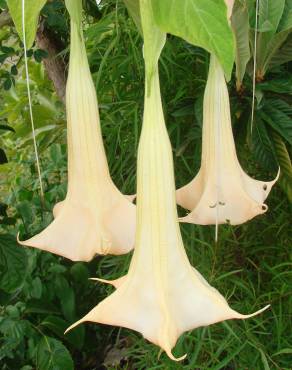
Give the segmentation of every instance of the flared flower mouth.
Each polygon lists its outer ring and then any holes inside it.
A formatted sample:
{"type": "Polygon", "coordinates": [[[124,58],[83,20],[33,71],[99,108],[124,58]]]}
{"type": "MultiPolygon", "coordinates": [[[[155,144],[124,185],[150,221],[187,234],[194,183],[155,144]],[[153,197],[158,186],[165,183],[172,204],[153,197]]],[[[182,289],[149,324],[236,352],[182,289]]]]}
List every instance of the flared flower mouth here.
{"type": "Polygon", "coordinates": [[[176,358],[172,355],[172,349],[180,335],[186,331],[229,319],[244,319],[262,312],[266,307],[251,315],[242,315],[230,308],[224,297],[215,289],[209,285],[199,272],[190,265],[183,244],[178,221],[176,206],[174,172],[171,145],[165,125],[161,101],[157,61],[160,54],[160,47],[165,41],[165,35],[157,29],[152,19],[151,1],[140,1],[144,39],[144,56],[146,68],[146,80],[143,125],[139,144],[137,174],[137,226],[134,252],[128,274],[112,282],[101,279],[99,281],[112,284],[116,289],[114,293],[101,302],[79,321],[69,327],[66,332],[87,321],[129,328],[140,332],[146,339],[162,348],[172,360],[183,360],[186,355],[176,358]],[[146,37],[150,31],[150,42],[146,37]],[[156,50],[154,45],[160,45],[156,50]]]}
{"type": "Polygon", "coordinates": [[[97,100],[95,89],[90,72],[83,37],[81,21],[82,10],[80,1],[67,0],[66,4],[71,18],[71,41],[69,71],[66,90],[67,129],[68,155],[68,190],[66,199],[55,206],[53,212],[55,219],[47,228],[37,235],[26,241],[18,241],[22,245],[34,247],[60,255],[75,261],[89,261],[97,254],[121,254],[129,252],[133,248],[134,242],[136,215],[135,206],[129,197],[122,195],[111,180],[102,139],[97,100]]]}
{"type": "Polygon", "coordinates": [[[211,55],[209,74],[204,96],[203,123],[203,135],[201,167],[196,177],[189,184],[176,191],[177,204],[191,211],[186,217],[182,217],[180,221],[205,225],[229,223],[235,225],[243,223],[267,211],[268,207],[264,202],[279,176],[279,172],[273,181],[257,181],[248,176],[240,166],[236,153],[232,130],[228,92],[223,70],[215,56],[211,55]]]}

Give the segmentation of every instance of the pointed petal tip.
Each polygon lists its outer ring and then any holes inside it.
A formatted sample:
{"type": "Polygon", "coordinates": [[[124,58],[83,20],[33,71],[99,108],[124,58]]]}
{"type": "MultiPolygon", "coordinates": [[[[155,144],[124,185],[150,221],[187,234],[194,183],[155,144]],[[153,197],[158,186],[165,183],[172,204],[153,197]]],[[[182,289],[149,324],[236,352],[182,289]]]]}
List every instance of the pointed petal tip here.
{"type": "Polygon", "coordinates": [[[108,284],[112,284],[112,281],[104,279],[98,278],[89,278],[89,280],[94,281],[96,281],[108,284]]]}
{"type": "Polygon", "coordinates": [[[184,360],[187,356],[187,354],[183,355],[184,356],[178,357],[178,358],[173,355],[171,349],[166,349],[165,351],[168,357],[172,360],[178,362],[184,360]]]}
{"type": "Polygon", "coordinates": [[[131,203],[136,199],[137,195],[135,194],[131,195],[125,195],[125,196],[131,203]]]}
{"type": "Polygon", "coordinates": [[[272,181],[276,182],[279,178],[281,173],[281,169],[280,166],[279,166],[277,175],[275,179],[272,181]]]}
{"type": "Polygon", "coordinates": [[[22,241],[20,241],[19,236],[20,236],[20,232],[18,232],[16,237],[18,244],[21,244],[22,246],[22,241]]]}
{"type": "Polygon", "coordinates": [[[90,320],[86,319],[86,315],[85,317],[74,323],[65,330],[64,335],[66,334],[73,329],[78,326],[78,325],[87,321],[88,321],[90,320]]]}
{"type": "Polygon", "coordinates": [[[189,213],[188,215],[187,215],[183,217],[179,217],[178,220],[180,223],[193,223],[192,219],[189,213]]]}
{"type": "Polygon", "coordinates": [[[20,240],[20,232],[18,232],[16,237],[17,241],[18,244],[22,246],[28,246],[35,247],[28,244],[28,243],[30,239],[26,240],[20,240]]]}
{"type": "Polygon", "coordinates": [[[237,317],[235,318],[242,319],[246,319],[256,316],[261,313],[268,309],[271,305],[269,305],[271,304],[267,305],[261,309],[251,314],[244,315],[239,313],[237,313],[237,317]]]}

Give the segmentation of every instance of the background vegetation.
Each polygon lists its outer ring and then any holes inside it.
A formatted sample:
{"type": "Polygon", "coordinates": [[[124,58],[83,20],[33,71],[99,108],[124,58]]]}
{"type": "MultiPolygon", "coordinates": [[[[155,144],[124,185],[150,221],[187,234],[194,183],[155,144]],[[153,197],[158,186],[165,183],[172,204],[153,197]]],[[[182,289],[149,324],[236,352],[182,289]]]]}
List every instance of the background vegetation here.
{"type": "MultiPolygon", "coordinates": [[[[63,100],[69,41],[68,17],[62,0],[50,0],[43,9],[36,44],[28,51],[33,105],[45,192],[45,203],[41,204],[29,121],[23,64],[23,49],[7,11],[5,0],[0,0],[0,82],[2,86],[0,96],[0,366],[2,370],[59,369],[196,369],[229,370],[292,369],[291,231],[291,202],[292,84],[292,36],[286,16],[291,13],[291,2],[287,1],[274,32],[268,27],[269,13],[258,29],[259,61],[257,73],[255,122],[252,136],[250,129],[254,27],[254,1],[237,1],[233,21],[238,43],[246,49],[237,62],[237,68],[229,85],[235,139],[241,164],[249,174],[259,179],[273,179],[280,163],[282,176],[268,199],[269,211],[244,225],[233,227],[226,225],[220,227],[219,243],[214,245],[214,226],[181,225],[186,248],[191,262],[228,300],[234,309],[247,314],[271,302],[271,309],[259,316],[245,321],[231,321],[192,331],[181,337],[174,351],[176,355],[189,354],[182,363],[174,363],[156,347],[143,339],[139,334],[126,329],[85,323],[64,337],[64,329],[87,312],[111,292],[113,288],[88,281],[89,277],[100,276],[110,278],[122,276],[127,270],[131,256],[97,257],[90,263],[75,263],[41,251],[19,247],[15,240],[18,231],[23,239],[43,229],[52,219],[52,206],[66,195],[66,126],[63,100]],[[244,32],[239,33],[239,14],[244,32]]],[[[144,69],[141,50],[142,41],[122,1],[105,0],[97,7],[94,0],[86,0],[84,22],[88,55],[100,105],[102,128],[111,173],[116,184],[125,193],[135,193],[136,155],[142,118],[144,69]]],[[[170,35],[160,62],[162,94],[167,124],[173,147],[177,186],[185,185],[197,172],[200,163],[202,111],[202,99],[208,71],[208,53],[170,35]]]]}

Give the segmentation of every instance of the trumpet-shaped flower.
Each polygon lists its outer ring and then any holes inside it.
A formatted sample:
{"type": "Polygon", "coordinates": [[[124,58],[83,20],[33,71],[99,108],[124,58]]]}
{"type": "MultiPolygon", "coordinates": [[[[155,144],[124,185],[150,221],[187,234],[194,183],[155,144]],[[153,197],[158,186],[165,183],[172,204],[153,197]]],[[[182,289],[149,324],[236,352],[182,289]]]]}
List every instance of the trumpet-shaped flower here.
{"type": "Polygon", "coordinates": [[[44,231],[28,240],[20,242],[21,244],[45,250],[71,259],[88,261],[96,254],[120,254],[129,252],[133,248],[135,229],[135,207],[128,198],[120,193],[112,181],[109,171],[102,139],[96,93],[90,72],[83,37],[81,21],[81,0],[67,0],[66,4],[71,15],[71,44],[69,70],[66,91],[68,162],[68,192],[65,200],[55,206],[53,212],[55,219],[44,231]]]}
{"type": "Polygon", "coordinates": [[[228,222],[235,225],[243,223],[266,211],[268,207],[264,202],[277,179],[267,182],[254,180],[245,173],[239,163],[236,152],[232,130],[228,92],[223,70],[215,56],[211,55],[209,74],[204,96],[203,117],[203,134],[201,167],[196,177],[188,184],[180,189],[176,193],[178,204],[191,211],[187,216],[183,217],[180,221],[198,224],[220,224],[228,222]]]}
{"type": "MultiPolygon", "coordinates": [[[[217,290],[211,287],[206,281],[190,264],[185,252],[180,232],[176,208],[174,172],[171,145],[164,121],[159,84],[158,68],[157,63],[152,63],[151,74],[147,74],[143,125],[138,152],[137,209],[137,227],[134,253],[127,275],[113,282],[101,280],[110,283],[118,289],[93,309],[79,321],[71,326],[68,330],[83,322],[88,321],[130,328],[139,332],[150,341],[164,349],[170,358],[175,359],[171,352],[178,338],[184,332],[202,326],[233,318],[239,319],[250,317],[238,313],[229,307],[226,301],[217,290]]],[[[145,28],[143,24],[144,38],[144,57],[149,59],[148,47],[157,47],[156,53],[165,42],[165,35],[156,30],[156,39],[154,25],[148,29],[154,39],[147,45],[145,38],[145,28]]],[[[143,21],[148,16],[146,12],[149,1],[140,1],[143,21]]]]}

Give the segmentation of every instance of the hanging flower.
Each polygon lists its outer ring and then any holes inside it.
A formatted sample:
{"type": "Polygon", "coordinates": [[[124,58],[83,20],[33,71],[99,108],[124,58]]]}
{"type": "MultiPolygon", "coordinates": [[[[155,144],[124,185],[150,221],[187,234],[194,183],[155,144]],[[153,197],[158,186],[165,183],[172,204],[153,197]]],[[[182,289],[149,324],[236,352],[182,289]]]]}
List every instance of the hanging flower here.
{"type": "Polygon", "coordinates": [[[116,287],[116,291],[98,305],[79,321],[71,326],[67,331],[79,324],[87,321],[124,327],[138,331],[147,339],[162,348],[170,358],[175,359],[171,352],[179,336],[186,331],[232,318],[243,319],[253,315],[242,315],[231,309],[218,291],[210,286],[206,281],[190,264],[185,252],[180,232],[176,208],[174,172],[171,146],[164,120],[160,92],[157,60],[165,40],[165,35],[160,33],[150,21],[151,9],[147,0],[141,0],[141,8],[144,38],[144,55],[146,67],[146,84],[143,126],[138,151],[137,210],[137,225],[135,247],[128,274],[122,278],[112,281],[100,280],[109,283],[116,287]]]}
{"type": "Polygon", "coordinates": [[[228,222],[234,225],[243,223],[262,213],[266,212],[268,208],[264,202],[278,178],[279,172],[275,180],[267,182],[254,180],[245,173],[239,163],[233,137],[230,113],[229,96],[223,70],[215,56],[211,55],[209,74],[204,96],[203,119],[203,134],[201,167],[198,174],[189,184],[176,191],[178,205],[192,211],[180,221],[204,225],[209,224],[220,224],[228,222]]]}
{"type": "Polygon", "coordinates": [[[87,261],[93,258],[95,254],[120,254],[129,252],[133,247],[134,243],[135,223],[135,207],[128,198],[122,195],[111,180],[102,139],[96,93],[90,73],[82,31],[81,18],[81,0],[67,0],[66,4],[71,17],[71,43],[69,69],[66,91],[67,125],[68,155],[68,192],[65,200],[56,205],[53,212],[55,219],[44,231],[28,240],[19,242],[20,244],[41,249],[75,260],[87,261]]]}

